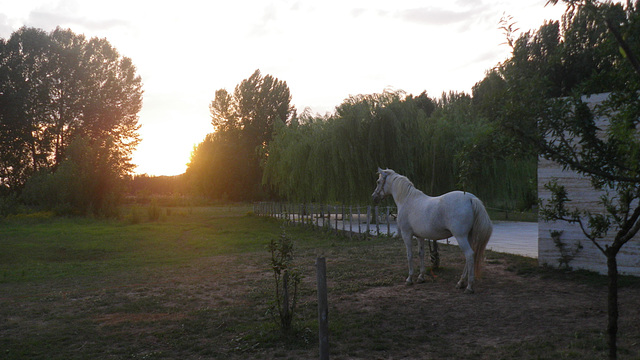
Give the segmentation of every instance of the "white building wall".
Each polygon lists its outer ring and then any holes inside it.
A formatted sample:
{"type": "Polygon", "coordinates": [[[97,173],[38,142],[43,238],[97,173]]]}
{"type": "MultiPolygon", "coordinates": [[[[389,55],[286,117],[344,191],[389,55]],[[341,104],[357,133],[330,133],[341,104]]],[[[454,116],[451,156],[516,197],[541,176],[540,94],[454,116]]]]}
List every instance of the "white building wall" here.
{"type": "MultiPolygon", "coordinates": [[[[551,236],[551,231],[563,231],[560,239],[570,253],[576,250],[577,243],[581,244],[583,248],[577,252],[575,258],[569,262],[569,266],[574,269],[584,269],[606,274],[607,270],[605,255],[585,236],[578,224],[571,224],[562,221],[556,222],[546,222],[539,218],[538,245],[539,249],[538,254],[539,264],[558,267],[561,255],[551,236]]],[[[600,201],[603,192],[595,191],[591,186],[590,181],[573,171],[563,169],[559,164],[540,158],[538,168],[538,196],[544,200],[550,199],[550,192],[543,187],[555,177],[560,185],[564,185],[567,191],[567,197],[572,200],[566,204],[570,208],[576,207],[593,212],[604,212],[604,208],[600,201]]],[[[617,257],[619,273],[640,276],[640,235],[636,236],[624,245],[617,257]]],[[[608,94],[601,94],[586,98],[582,98],[592,104],[596,104],[604,100],[608,94]]],[[[612,242],[617,230],[613,227],[607,237],[598,243],[603,247],[612,242]]],[[[597,124],[601,129],[607,126],[607,119],[598,119],[597,124]]]]}

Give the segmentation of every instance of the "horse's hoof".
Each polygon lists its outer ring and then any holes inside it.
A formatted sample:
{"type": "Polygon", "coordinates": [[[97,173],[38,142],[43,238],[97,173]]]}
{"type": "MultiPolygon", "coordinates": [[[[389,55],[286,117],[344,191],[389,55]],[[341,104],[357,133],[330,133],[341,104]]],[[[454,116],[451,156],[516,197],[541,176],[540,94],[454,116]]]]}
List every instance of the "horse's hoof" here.
{"type": "Polygon", "coordinates": [[[473,294],[474,292],[474,290],[470,288],[466,288],[464,292],[466,294],[473,294]]]}
{"type": "Polygon", "coordinates": [[[406,286],[410,286],[413,285],[413,281],[411,280],[406,280],[405,284],[406,286]]]}
{"type": "Polygon", "coordinates": [[[420,275],[417,279],[417,283],[424,283],[425,281],[425,280],[424,276],[420,275]]]}
{"type": "Polygon", "coordinates": [[[456,288],[459,289],[463,289],[465,287],[464,283],[459,282],[456,284],[456,288]]]}

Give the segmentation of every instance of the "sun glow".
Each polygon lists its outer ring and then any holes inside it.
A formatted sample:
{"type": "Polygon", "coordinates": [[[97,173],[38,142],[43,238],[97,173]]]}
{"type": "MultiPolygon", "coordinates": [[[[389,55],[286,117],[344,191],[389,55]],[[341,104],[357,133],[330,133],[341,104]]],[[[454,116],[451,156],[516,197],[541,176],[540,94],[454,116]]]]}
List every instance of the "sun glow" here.
{"type": "Polygon", "coordinates": [[[155,176],[168,175],[168,176],[181,174],[185,172],[192,151],[195,145],[201,142],[205,135],[213,130],[207,127],[200,129],[196,126],[183,126],[191,123],[185,122],[182,126],[174,124],[170,127],[162,124],[150,125],[144,125],[140,132],[142,140],[133,156],[133,162],[138,167],[133,171],[137,174],[146,174],[155,176]]]}

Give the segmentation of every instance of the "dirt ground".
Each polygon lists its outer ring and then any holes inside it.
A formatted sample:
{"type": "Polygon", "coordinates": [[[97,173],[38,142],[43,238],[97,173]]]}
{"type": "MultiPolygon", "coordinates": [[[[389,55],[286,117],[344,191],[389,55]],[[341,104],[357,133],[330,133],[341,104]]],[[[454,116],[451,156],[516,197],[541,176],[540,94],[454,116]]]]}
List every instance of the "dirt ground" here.
{"type": "MultiPolygon", "coordinates": [[[[385,319],[382,326],[390,333],[404,334],[397,341],[407,340],[406,349],[397,348],[393,353],[381,354],[376,358],[431,358],[436,359],[477,358],[482,359],[507,358],[529,358],[528,351],[533,358],[545,354],[537,352],[536,347],[553,347],[548,358],[556,358],[553,354],[558,350],[569,358],[605,358],[603,333],[606,328],[606,289],[558,280],[543,280],[538,277],[522,277],[506,270],[503,264],[487,265],[484,279],[478,284],[476,294],[468,295],[454,289],[452,281],[435,281],[410,287],[400,284],[389,287],[373,288],[357,294],[341,298],[335,306],[367,316],[383,311],[385,319]],[[565,342],[579,342],[581,338],[588,338],[585,344],[568,344],[565,342]]],[[[637,288],[620,290],[621,321],[619,345],[625,349],[625,354],[620,358],[640,359],[640,292],[637,288]]],[[[338,358],[369,358],[369,351],[364,351],[338,358]]]]}
{"type": "MultiPolygon", "coordinates": [[[[332,359],[600,359],[606,357],[606,286],[586,274],[584,278],[553,272],[536,271],[519,274],[512,258],[489,254],[482,279],[476,283],[476,294],[465,294],[454,286],[463,267],[458,249],[443,247],[443,267],[422,284],[405,286],[406,264],[401,243],[393,242],[302,250],[297,260],[304,275],[295,334],[283,340],[268,314],[272,282],[266,252],[205,258],[191,264],[120,274],[108,278],[63,280],[39,284],[0,284],[0,358],[38,358],[255,359],[313,359],[318,357],[314,258],[319,251],[327,258],[329,296],[330,346],[332,359]]],[[[640,359],[640,287],[636,280],[620,290],[619,359],[640,359]]]]}
{"type": "MultiPolygon", "coordinates": [[[[493,253],[489,255],[481,278],[476,285],[476,293],[469,295],[454,287],[464,263],[457,247],[446,247],[443,253],[444,268],[432,274],[426,283],[405,286],[406,264],[402,247],[387,246],[373,250],[390,262],[384,265],[372,258],[372,265],[362,261],[363,266],[379,267],[370,272],[362,271],[359,275],[366,288],[345,292],[341,270],[337,270],[333,280],[329,271],[329,287],[330,321],[338,321],[330,337],[332,359],[559,359],[603,359],[608,355],[605,334],[607,319],[605,278],[592,275],[539,270],[519,272],[518,258],[493,253]]],[[[632,278],[629,286],[622,287],[619,293],[620,315],[618,346],[620,359],[640,359],[640,282],[632,278]]],[[[329,254],[327,266],[340,268],[342,261],[351,261],[336,254],[329,254]]],[[[315,358],[318,352],[314,350],[290,358],[315,358]]],[[[536,260],[524,260],[529,265],[536,260]]]]}

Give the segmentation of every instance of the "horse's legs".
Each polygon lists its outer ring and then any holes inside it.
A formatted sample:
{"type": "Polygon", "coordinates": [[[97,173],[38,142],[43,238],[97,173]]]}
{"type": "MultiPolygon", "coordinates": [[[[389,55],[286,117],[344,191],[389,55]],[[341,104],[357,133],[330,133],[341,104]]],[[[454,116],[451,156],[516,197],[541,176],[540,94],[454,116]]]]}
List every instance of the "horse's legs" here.
{"type": "Polygon", "coordinates": [[[425,255],[425,239],[423,238],[418,238],[419,247],[420,267],[420,273],[417,280],[418,283],[423,283],[425,280],[425,259],[424,261],[425,255]]]}
{"type": "Polygon", "coordinates": [[[467,286],[465,290],[466,293],[473,293],[474,273],[474,253],[468,241],[468,236],[456,236],[457,241],[460,247],[464,254],[465,258],[465,265],[464,270],[462,276],[456,286],[459,288],[465,287],[464,286],[465,277],[467,280],[467,286]]]}
{"type": "Polygon", "coordinates": [[[403,232],[402,236],[405,244],[407,256],[408,266],[409,270],[409,274],[406,280],[406,284],[409,285],[413,284],[412,277],[414,273],[413,267],[412,256],[412,239],[413,235],[412,234],[408,234],[405,232],[403,232]]]}
{"type": "Polygon", "coordinates": [[[463,273],[462,273],[461,277],[456,286],[456,288],[461,289],[463,289],[464,288],[466,284],[467,270],[467,264],[465,260],[465,265],[463,269],[463,273]]]}

